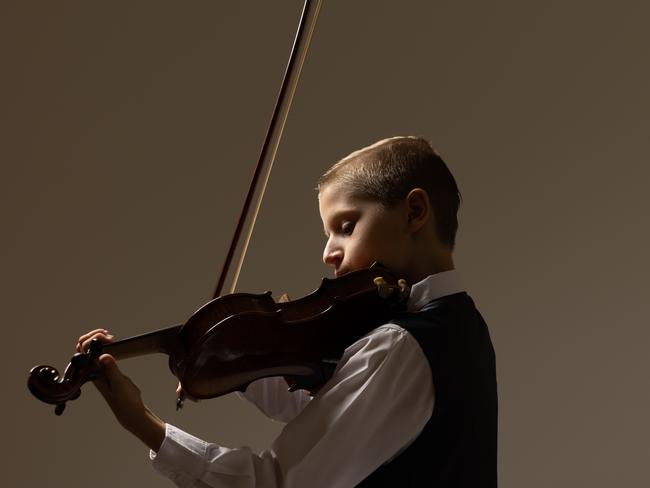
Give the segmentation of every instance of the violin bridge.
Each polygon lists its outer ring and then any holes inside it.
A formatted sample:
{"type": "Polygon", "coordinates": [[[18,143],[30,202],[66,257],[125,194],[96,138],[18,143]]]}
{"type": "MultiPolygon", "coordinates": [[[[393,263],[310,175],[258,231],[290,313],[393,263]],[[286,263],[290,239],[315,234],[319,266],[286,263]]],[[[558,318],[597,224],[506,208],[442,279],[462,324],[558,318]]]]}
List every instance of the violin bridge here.
{"type": "Polygon", "coordinates": [[[287,293],[284,293],[278,297],[274,298],[274,301],[277,303],[286,303],[290,301],[290,298],[287,293]]]}

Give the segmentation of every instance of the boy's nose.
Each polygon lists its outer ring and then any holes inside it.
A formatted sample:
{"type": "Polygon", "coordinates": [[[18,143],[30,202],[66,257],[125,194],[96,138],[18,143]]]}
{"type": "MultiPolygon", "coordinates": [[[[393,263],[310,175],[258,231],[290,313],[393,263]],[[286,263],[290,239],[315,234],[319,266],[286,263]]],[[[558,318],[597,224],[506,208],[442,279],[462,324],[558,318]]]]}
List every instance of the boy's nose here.
{"type": "Polygon", "coordinates": [[[330,249],[326,247],[323,254],[323,262],[328,265],[338,268],[341,262],[343,257],[343,252],[339,249],[330,249]]]}

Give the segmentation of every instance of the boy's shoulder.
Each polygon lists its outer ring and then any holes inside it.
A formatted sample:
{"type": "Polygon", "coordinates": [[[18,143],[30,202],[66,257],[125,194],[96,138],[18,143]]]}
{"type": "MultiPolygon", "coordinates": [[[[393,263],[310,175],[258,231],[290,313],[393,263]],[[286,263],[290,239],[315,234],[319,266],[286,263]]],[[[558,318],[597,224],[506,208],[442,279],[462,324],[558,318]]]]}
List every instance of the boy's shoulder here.
{"type": "Polygon", "coordinates": [[[464,291],[458,291],[458,292],[436,298],[425,304],[420,310],[412,311],[400,311],[395,314],[391,321],[395,323],[406,322],[425,325],[442,320],[448,320],[453,319],[460,320],[465,315],[472,315],[478,312],[472,298],[464,291]]]}
{"type": "Polygon", "coordinates": [[[465,291],[437,298],[428,303],[419,311],[407,311],[397,313],[391,318],[391,322],[401,327],[415,337],[420,343],[434,339],[437,344],[442,344],[449,340],[474,342],[476,338],[480,336],[489,338],[487,325],[472,299],[465,291]]]}

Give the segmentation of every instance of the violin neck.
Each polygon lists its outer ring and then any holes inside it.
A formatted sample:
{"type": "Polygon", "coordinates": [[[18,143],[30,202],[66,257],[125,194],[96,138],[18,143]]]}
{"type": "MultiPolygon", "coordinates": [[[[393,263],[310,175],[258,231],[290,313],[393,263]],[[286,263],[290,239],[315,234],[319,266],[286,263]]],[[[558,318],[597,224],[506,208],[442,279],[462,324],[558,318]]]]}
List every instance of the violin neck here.
{"type": "Polygon", "coordinates": [[[123,359],[157,353],[163,353],[169,355],[173,350],[177,337],[182,325],[175,325],[166,328],[120,340],[103,346],[103,352],[111,355],[118,359],[123,359]]]}

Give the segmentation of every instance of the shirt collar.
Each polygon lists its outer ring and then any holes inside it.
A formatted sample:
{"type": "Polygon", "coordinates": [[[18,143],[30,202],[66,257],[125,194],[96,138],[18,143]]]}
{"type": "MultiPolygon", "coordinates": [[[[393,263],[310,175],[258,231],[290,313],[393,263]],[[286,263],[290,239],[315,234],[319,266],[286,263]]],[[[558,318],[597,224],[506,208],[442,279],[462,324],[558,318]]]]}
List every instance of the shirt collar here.
{"type": "Polygon", "coordinates": [[[408,311],[416,311],[421,309],[428,303],[438,298],[465,291],[459,272],[455,269],[445,271],[430,275],[421,281],[412,285],[409,298],[407,304],[408,311]]]}

